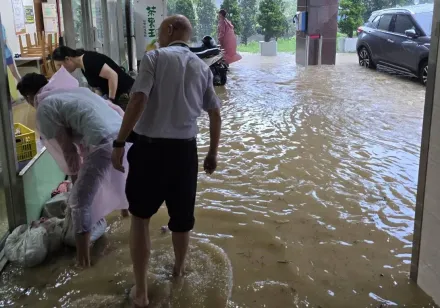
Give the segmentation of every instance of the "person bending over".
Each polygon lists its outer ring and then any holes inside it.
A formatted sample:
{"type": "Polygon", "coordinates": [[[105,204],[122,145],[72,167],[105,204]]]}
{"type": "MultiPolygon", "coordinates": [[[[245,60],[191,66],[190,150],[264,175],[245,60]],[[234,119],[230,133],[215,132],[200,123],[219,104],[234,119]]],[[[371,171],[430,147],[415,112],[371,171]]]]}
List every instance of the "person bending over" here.
{"type": "Polygon", "coordinates": [[[25,75],[16,87],[30,105],[36,107],[36,126],[45,146],[64,172],[76,178],[68,202],[71,211],[77,251],[77,256],[79,264],[86,267],[90,266],[90,232],[93,225],[115,209],[128,209],[128,203],[124,193],[126,176],[112,168],[111,163],[112,143],[116,137],[123,118],[102,98],[86,88],[80,88],[76,79],[62,67],[48,82],[43,75],[32,73],[25,75]]]}
{"type": "Polygon", "coordinates": [[[189,242],[189,232],[195,224],[194,212],[197,186],[198,160],[196,137],[198,133],[197,120],[203,110],[208,112],[210,120],[210,147],[204,166],[207,173],[212,174],[217,168],[217,153],[221,129],[220,102],[214,90],[212,74],[208,66],[191,51],[187,44],[191,36],[192,26],[186,17],[178,15],[166,18],[162,23],[159,30],[159,43],[162,48],[146,53],[141,62],[139,74],[132,89],[132,93],[115,146],[112,156],[113,166],[124,173],[125,169],[121,163],[125,152],[125,141],[133,127],[138,139],[127,154],[129,166],[126,188],[126,195],[129,202],[129,210],[132,215],[130,237],[130,245],[135,281],[131,294],[134,304],[139,307],[148,307],[146,273],[150,252],[149,222],[151,217],[157,212],[164,201],[168,209],[169,219],[168,227],[172,232],[172,240],[175,254],[174,275],[179,276],[183,274],[185,260],[189,242]]]}
{"type": "Polygon", "coordinates": [[[110,58],[107,56],[94,51],[86,51],[82,49],[75,50],[65,46],[60,46],[53,51],[52,58],[58,70],[62,65],[71,73],[80,68],[90,87],[98,89],[105,96],[111,101],[117,105],[120,105],[119,100],[120,96],[124,94],[129,94],[135,80],[127,74],[123,69],[110,58]]]}

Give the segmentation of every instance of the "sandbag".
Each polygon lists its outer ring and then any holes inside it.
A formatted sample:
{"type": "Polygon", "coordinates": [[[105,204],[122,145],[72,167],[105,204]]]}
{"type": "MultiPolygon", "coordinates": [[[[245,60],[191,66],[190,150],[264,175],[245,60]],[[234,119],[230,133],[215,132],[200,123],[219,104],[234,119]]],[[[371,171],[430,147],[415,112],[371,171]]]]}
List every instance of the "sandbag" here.
{"type": "Polygon", "coordinates": [[[60,249],[63,243],[63,229],[64,219],[60,219],[55,217],[42,221],[44,222],[40,222],[40,227],[42,227],[46,229],[48,240],[48,245],[47,249],[49,254],[56,252],[60,249]]]}
{"type": "Polygon", "coordinates": [[[10,262],[14,262],[26,267],[32,267],[41,264],[45,259],[49,253],[53,253],[61,249],[62,241],[62,228],[64,219],[53,218],[49,219],[42,218],[38,221],[34,221],[29,225],[22,225],[16,228],[7,239],[5,245],[5,255],[10,262]]]}
{"type": "Polygon", "coordinates": [[[47,230],[43,227],[33,227],[26,225],[21,225],[12,232],[7,239],[4,248],[6,257],[10,262],[14,262],[26,267],[32,267],[41,264],[46,258],[48,251],[48,237],[47,230]]]}
{"type": "MultiPolygon", "coordinates": [[[[76,247],[75,234],[73,227],[73,222],[71,214],[71,209],[68,207],[66,211],[66,216],[64,220],[63,229],[62,234],[63,232],[63,240],[64,244],[72,247],[76,247]]],[[[103,218],[96,223],[92,228],[90,236],[90,242],[92,243],[99,239],[105,233],[107,226],[107,221],[103,218]]]]}
{"type": "Polygon", "coordinates": [[[50,218],[55,217],[60,218],[64,218],[67,206],[67,201],[69,197],[70,193],[68,192],[64,192],[56,195],[48,201],[46,202],[42,210],[41,216],[50,218]]]}

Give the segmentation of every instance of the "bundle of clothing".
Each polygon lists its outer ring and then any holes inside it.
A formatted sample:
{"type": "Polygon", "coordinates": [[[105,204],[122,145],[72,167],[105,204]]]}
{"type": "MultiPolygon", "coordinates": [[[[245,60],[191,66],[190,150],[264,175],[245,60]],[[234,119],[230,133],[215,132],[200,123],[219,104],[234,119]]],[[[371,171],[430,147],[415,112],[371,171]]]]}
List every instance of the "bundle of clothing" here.
{"type": "MultiPolygon", "coordinates": [[[[53,193],[54,196],[46,203],[42,211],[43,216],[40,220],[19,226],[8,237],[5,244],[5,256],[9,261],[25,267],[34,267],[44,262],[46,258],[60,251],[63,245],[75,247],[75,235],[70,207],[66,206],[70,195],[70,187],[69,182],[63,182],[53,193]]],[[[91,237],[91,244],[103,236],[107,227],[106,219],[101,219],[92,226],[91,237]]]]}

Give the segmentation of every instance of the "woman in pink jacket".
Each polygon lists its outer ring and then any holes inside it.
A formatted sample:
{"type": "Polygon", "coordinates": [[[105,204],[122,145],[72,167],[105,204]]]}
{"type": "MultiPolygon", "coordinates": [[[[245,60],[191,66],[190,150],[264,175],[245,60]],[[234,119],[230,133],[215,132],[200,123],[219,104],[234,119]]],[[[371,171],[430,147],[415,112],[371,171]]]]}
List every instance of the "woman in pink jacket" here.
{"type": "Polygon", "coordinates": [[[224,51],[224,55],[225,61],[229,64],[238,61],[242,58],[236,51],[237,47],[237,40],[234,31],[234,27],[230,21],[226,18],[227,12],[223,9],[218,12],[218,40],[221,46],[224,51]]]}

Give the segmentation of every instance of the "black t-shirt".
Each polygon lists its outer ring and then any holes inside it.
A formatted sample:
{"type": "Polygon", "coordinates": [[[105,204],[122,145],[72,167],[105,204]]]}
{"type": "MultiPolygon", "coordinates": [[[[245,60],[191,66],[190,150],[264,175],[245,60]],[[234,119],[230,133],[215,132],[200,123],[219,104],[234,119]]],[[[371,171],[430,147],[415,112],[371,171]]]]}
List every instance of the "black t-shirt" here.
{"type": "Polygon", "coordinates": [[[92,87],[101,89],[102,94],[109,94],[108,80],[99,76],[104,65],[106,64],[118,74],[118,86],[116,96],[117,97],[125,93],[129,93],[132,86],[135,80],[122,70],[112,59],[105,55],[92,51],[85,51],[83,58],[83,62],[84,68],[82,72],[86,78],[88,83],[92,87]]]}

